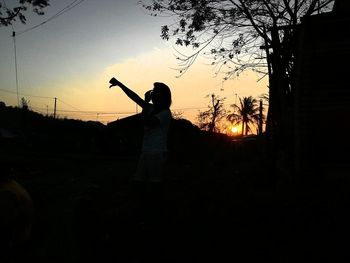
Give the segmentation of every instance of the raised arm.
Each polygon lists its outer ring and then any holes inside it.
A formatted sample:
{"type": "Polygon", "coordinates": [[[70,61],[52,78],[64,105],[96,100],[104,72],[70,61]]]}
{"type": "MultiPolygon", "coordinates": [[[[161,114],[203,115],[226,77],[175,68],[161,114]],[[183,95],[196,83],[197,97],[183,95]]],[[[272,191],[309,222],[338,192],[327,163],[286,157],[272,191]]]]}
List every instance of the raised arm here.
{"type": "Polygon", "coordinates": [[[147,102],[137,95],[137,94],[127,87],[122,83],[116,79],[114,78],[113,78],[109,81],[110,85],[111,83],[110,88],[114,86],[119,86],[124,92],[127,96],[141,107],[143,108],[147,106],[148,104],[147,102]]]}

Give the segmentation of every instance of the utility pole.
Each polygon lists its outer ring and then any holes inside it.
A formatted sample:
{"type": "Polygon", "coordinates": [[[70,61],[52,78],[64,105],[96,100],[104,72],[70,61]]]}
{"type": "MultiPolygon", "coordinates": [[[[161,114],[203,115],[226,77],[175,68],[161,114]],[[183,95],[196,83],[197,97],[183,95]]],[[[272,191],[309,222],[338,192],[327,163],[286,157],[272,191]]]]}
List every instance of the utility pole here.
{"type": "Polygon", "coordinates": [[[260,100],[259,113],[259,135],[262,135],[263,127],[262,128],[263,124],[263,105],[262,100],[260,100]]]}
{"type": "Polygon", "coordinates": [[[20,105],[19,95],[18,80],[18,73],[17,56],[16,39],[16,33],[14,30],[12,33],[14,48],[15,67],[15,71],[16,85],[16,90],[17,96],[18,108],[20,105]]]}
{"type": "Polygon", "coordinates": [[[46,107],[47,117],[49,115],[48,110],[48,105],[46,105],[46,107]]]}
{"type": "MultiPolygon", "coordinates": [[[[237,104],[237,93],[235,93],[235,105],[238,105],[237,104]]],[[[234,114],[236,111],[236,106],[234,108],[234,114]]]]}
{"type": "Polygon", "coordinates": [[[57,99],[55,96],[54,101],[54,119],[56,119],[56,109],[57,103],[57,99]]]}

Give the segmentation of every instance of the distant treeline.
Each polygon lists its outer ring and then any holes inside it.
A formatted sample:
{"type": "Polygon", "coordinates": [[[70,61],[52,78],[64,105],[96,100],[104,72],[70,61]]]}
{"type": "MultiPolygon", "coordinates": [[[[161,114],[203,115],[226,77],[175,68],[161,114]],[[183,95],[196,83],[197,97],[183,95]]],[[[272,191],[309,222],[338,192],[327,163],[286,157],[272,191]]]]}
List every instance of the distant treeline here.
{"type": "Polygon", "coordinates": [[[27,108],[7,107],[2,104],[0,107],[0,132],[1,143],[3,147],[10,151],[26,150],[41,151],[48,151],[53,153],[72,152],[90,152],[94,150],[93,148],[99,135],[104,128],[104,124],[93,122],[86,122],[78,120],[66,119],[56,119],[51,116],[47,116],[34,112],[27,108]]]}
{"type": "MultiPolygon", "coordinates": [[[[138,155],[141,149],[143,131],[142,118],[141,113],[112,122],[106,125],[99,122],[68,119],[55,118],[34,112],[27,108],[10,107],[0,102],[0,142],[2,151],[31,151],[48,152],[52,154],[68,153],[114,155],[138,155]]],[[[171,154],[174,159],[185,162],[192,159],[213,158],[221,159],[227,155],[227,158],[242,158],[252,150],[247,148],[255,148],[255,140],[245,141],[235,141],[230,137],[224,134],[220,134],[203,131],[186,119],[173,119],[170,130],[168,145],[171,154]],[[244,148],[243,145],[254,145],[244,148]]]]}

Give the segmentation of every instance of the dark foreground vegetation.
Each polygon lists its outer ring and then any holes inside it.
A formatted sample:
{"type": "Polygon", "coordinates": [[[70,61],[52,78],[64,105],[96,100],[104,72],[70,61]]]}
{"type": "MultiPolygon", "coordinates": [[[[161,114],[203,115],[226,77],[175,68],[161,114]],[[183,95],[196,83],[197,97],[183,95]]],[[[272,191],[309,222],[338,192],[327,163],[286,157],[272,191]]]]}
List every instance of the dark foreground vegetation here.
{"type": "Polygon", "coordinates": [[[29,242],[15,250],[11,256],[19,262],[104,262],[239,262],[256,261],[296,262],[305,261],[314,262],[327,259],[337,262],[346,258],[349,221],[347,210],[349,199],[349,178],[325,178],[322,174],[308,175],[285,175],[268,157],[260,140],[239,140],[233,142],[227,137],[203,133],[184,119],[174,124],[177,131],[173,137],[172,152],[167,171],[167,178],[163,191],[163,201],[156,207],[141,207],[135,198],[135,189],[130,183],[130,177],[135,170],[139,143],[137,139],[140,133],[122,130],[131,122],[137,124],[137,117],[112,124],[108,127],[99,124],[68,120],[55,120],[27,111],[24,119],[18,115],[14,122],[16,114],[23,114],[19,109],[1,108],[0,114],[2,131],[0,153],[2,175],[11,175],[31,194],[34,206],[34,214],[32,234],[29,242]],[[8,114],[13,114],[10,123],[6,121],[8,114]]]}

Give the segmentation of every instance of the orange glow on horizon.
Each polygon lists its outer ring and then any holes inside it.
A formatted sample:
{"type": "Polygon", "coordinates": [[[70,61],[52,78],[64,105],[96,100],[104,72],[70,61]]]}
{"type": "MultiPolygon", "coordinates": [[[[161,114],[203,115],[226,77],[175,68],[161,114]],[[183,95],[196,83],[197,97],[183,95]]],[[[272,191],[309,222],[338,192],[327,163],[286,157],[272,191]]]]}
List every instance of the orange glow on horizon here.
{"type": "Polygon", "coordinates": [[[232,133],[237,134],[238,132],[238,127],[237,126],[233,126],[231,129],[232,133]]]}
{"type": "MultiPolygon", "coordinates": [[[[228,110],[235,99],[235,93],[244,96],[251,95],[255,97],[265,92],[267,85],[266,80],[256,83],[256,76],[254,72],[248,71],[236,78],[221,84],[221,78],[213,78],[212,68],[205,64],[206,60],[200,57],[196,64],[184,75],[180,78],[176,78],[176,72],[171,68],[176,68],[176,62],[165,59],[173,52],[166,48],[162,49],[154,48],[153,50],[130,57],[114,64],[101,66],[98,72],[94,72],[88,75],[84,73],[74,75],[73,77],[51,83],[44,83],[33,90],[28,90],[29,94],[58,98],[57,111],[58,116],[76,119],[98,121],[106,124],[117,119],[132,115],[138,111],[134,103],[119,89],[115,87],[110,90],[108,82],[111,77],[116,77],[136,93],[142,97],[147,90],[151,89],[155,81],[164,82],[171,88],[173,105],[170,109],[183,112],[183,117],[196,124],[199,109],[206,109],[208,104],[207,94],[215,93],[226,98],[225,106],[228,110]],[[233,91],[228,87],[235,87],[233,91]],[[39,90],[46,92],[39,94],[39,90]]],[[[53,112],[53,100],[49,99],[45,101],[32,98],[31,106],[44,114],[53,112]]],[[[234,135],[239,134],[241,127],[237,126],[237,131],[231,128],[231,124],[227,123],[225,130],[234,135]]],[[[16,104],[15,97],[12,104],[16,104]]]]}

